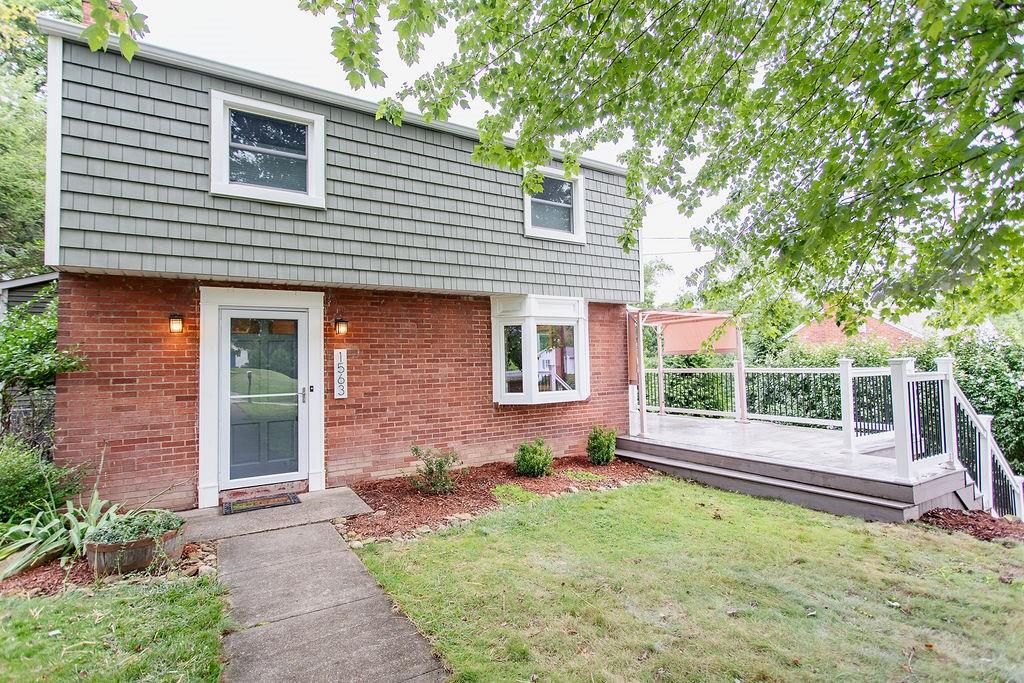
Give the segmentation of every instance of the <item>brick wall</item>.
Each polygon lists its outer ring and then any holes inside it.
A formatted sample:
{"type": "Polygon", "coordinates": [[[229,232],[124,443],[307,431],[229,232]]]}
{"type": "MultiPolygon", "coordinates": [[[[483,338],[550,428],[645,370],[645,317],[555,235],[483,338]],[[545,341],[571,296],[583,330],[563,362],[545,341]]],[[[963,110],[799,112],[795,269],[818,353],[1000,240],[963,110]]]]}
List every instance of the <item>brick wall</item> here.
{"type": "MultiPolygon", "coordinates": [[[[849,339],[833,317],[810,323],[800,329],[794,336],[798,340],[808,345],[839,344],[843,343],[849,339]]],[[[906,344],[917,341],[915,336],[905,331],[874,318],[867,318],[855,336],[859,338],[868,338],[885,340],[894,351],[906,344]]]]}
{"type": "MultiPolygon", "coordinates": [[[[327,486],[399,474],[411,468],[410,444],[455,448],[464,462],[471,464],[510,458],[518,442],[542,435],[559,455],[583,453],[588,429],[598,423],[625,430],[628,422],[624,306],[611,304],[589,304],[592,396],[588,401],[540,406],[496,406],[491,399],[490,309],[488,298],[479,297],[332,289],[325,292],[325,367],[330,374],[334,348],[349,348],[349,399],[324,399],[327,486]],[[327,323],[338,314],[349,321],[349,333],[339,338],[327,323]]],[[[59,378],[57,409],[57,459],[63,463],[96,460],[106,444],[108,451],[101,484],[103,493],[113,499],[139,502],[177,481],[193,477],[197,469],[198,282],[188,281],[65,274],[61,279],[61,344],[76,343],[89,361],[89,371],[59,378]],[[185,334],[169,335],[166,317],[174,311],[186,315],[185,334]]],[[[162,504],[180,508],[196,505],[194,480],[159,499],[162,504]]]]}
{"type": "Polygon", "coordinates": [[[101,494],[113,500],[141,503],[172,485],[181,483],[159,498],[161,504],[179,509],[196,506],[195,476],[198,466],[197,435],[198,353],[198,289],[189,283],[171,280],[79,276],[63,273],[59,281],[59,345],[76,346],[86,359],[88,370],[58,377],[55,420],[56,460],[61,464],[83,464],[96,472],[102,457],[101,494]],[[178,311],[186,316],[184,334],[168,334],[168,314],[178,311]]]}

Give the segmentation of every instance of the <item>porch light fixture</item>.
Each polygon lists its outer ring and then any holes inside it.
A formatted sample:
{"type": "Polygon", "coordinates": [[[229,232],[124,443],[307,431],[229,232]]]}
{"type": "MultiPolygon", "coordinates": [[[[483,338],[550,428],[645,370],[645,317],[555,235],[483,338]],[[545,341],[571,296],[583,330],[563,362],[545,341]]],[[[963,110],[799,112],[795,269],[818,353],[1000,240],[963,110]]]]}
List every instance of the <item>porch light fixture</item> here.
{"type": "Polygon", "coordinates": [[[333,322],[334,326],[335,333],[339,335],[345,335],[348,331],[348,321],[340,317],[336,317],[333,322]]]}
{"type": "Polygon", "coordinates": [[[177,313],[173,313],[169,315],[169,332],[173,334],[178,334],[183,332],[184,320],[184,315],[177,313]]]}

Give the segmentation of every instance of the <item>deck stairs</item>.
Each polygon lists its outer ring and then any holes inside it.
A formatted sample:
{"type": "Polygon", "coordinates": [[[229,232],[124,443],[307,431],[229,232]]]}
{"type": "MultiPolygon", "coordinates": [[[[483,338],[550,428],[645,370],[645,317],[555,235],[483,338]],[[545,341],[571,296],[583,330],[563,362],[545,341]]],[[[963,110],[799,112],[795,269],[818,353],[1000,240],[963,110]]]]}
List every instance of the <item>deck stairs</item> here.
{"type": "MultiPolygon", "coordinates": [[[[922,482],[900,483],[739,455],[705,447],[695,448],[641,437],[623,436],[617,439],[617,456],[684,479],[696,481],[715,487],[761,497],[778,499],[821,511],[879,521],[901,522],[915,519],[928,510],[938,507],[981,509],[983,500],[965,470],[959,469],[940,474],[922,482]]],[[[881,440],[874,452],[883,455],[887,445],[881,440]]]]}

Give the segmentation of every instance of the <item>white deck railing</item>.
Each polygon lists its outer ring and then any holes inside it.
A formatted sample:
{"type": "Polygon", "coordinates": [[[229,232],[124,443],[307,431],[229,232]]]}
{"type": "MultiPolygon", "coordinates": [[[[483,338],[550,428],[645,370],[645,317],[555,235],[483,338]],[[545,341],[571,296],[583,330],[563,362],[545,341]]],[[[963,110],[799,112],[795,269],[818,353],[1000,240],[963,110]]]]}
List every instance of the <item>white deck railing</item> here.
{"type": "Polygon", "coordinates": [[[992,437],[991,416],[979,415],[956,384],[952,358],[937,358],[937,371],[917,372],[911,358],[890,359],[888,367],[854,367],[851,359],[840,359],[837,368],[743,368],[739,362],[731,368],[661,368],[644,371],[643,410],[661,413],[769,421],[841,430],[845,450],[854,454],[887,449],[893,450],[897,477],[910,481],[915,468],[936,463],[966,470],[983,499],[985,509],[999,515],[1024,513],[1022,485],[992,437]]]}

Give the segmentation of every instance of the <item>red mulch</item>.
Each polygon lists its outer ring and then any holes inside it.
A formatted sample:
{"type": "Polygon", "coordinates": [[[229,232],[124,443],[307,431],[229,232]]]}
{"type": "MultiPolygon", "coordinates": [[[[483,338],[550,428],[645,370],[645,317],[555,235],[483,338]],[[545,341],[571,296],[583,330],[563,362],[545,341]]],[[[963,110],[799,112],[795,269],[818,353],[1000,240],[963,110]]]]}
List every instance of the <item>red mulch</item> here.
{"type": "MultiPolygon", "coordinates": [[[[0,594],[8,593],[36,595],[54,595],[69,587],[89,585],[95,582],[93,571],[85,560],[77,560],[62,568],[58,559],[21,573],[0,582],[0,594]]],[[[196,543],[186,543],[182,555],[185,559],[201,548],[196,543]]]]}
{"type": "Polygon", "coordinates": [[[432,495],[419,493],[405,477],[358,483],[351,486],[375,512],[357,516],[347,521],[347,528],[364,537],[380,537],[406,533],[422,525],[436,528],[458,513],[477,513],[500,506],[489,490],[501,484],[516,484],[528,491],[540,494],[566,493],[570,488],[595,490],[612,485],[645,480],[651,476],[651,471],[639,464],[617,460],[606,466],[594,466],[586,457],[567,457],[554,460],[552,475],[544,477],[523,477],[516,475],[513,463],[501,462],[461,470],[455,474],[457,483],[456,492],[450,495],[432,495]],[[580,481],[563,476],[566,470],[584,471],[601,475],[604,479],[596,481],[580,481]]]}
{"type": "Polygon", "coordinates": [[[94,581],[93,572],[86,561],[79,560],[62,568],[58,559],[20,573],[0,582],[0,594],[7,593],[24,593],[32,595],[53,595],[59,593],[66,587],[70,587],[74,585],[86,585],[94,581]]]}
{"type": "Polygon", "coordinates": [[[980,510],[968,511],[944,508],[938,508],[930,511],[921,516],[920,521],[927,524],[951,531],[961,531],[983,540],[990,541],[997,538],[1009,538],[1024,541],[1024,523],[1017,521],[1011,521],[1004,518],[996,518],[980,510]]]}

